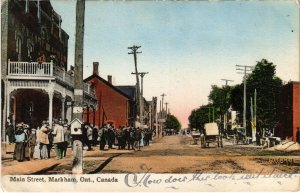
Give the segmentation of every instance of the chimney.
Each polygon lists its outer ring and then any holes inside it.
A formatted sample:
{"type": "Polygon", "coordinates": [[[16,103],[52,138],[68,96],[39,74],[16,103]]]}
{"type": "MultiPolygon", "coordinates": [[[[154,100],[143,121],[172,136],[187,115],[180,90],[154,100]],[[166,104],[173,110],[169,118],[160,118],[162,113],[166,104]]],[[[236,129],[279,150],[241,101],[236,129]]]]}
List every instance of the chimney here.
{"type": "Polygon", "coordinates": [[[98,71],[99,63],[100,62],[93,62],[93,74],[95,74],[99,75],[98,71]]]}
{"type": "Polygon", "coordinates": [[[112,75],[108,75],[107,78],[108,76],[108,81],[111,85],[112,83],[112,75]]]}

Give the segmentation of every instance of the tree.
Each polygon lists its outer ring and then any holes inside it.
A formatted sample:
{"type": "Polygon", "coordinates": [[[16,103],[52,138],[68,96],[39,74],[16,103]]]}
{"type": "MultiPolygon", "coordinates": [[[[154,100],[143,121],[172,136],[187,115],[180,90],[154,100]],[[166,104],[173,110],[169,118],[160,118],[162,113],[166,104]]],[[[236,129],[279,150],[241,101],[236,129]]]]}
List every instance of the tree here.
{"type": "MultiPolygon", "coordinates": [[[[247,77],[246,81],[247,87],[247,105],[246,114],[247,120],[250,120],[250,99],[254,94],[255,88],[257,92],[257,128],[274,128],[279,120],[278,114],[279,94],[282,87],[282,80],[275,76],[276,72],[276,67],[273,63],[269,62],[265,59],[260,60],[262,61],[258,61],[251,74],[247,77]]],[[[243,112],[243,83],[235,86],[231,91],[231,99],[232,107],[239,112],[243,112]]],[[[248,124],[248,131],[250,131],[250,124],[248,124]]],[[[242,113],[239,114],[242,115],[242,113]]]]}
{"type": "MultiPolygon", "coordinates": [[[[276,72],[276,67],[273,63],[269,62],[265,59],[260,60],[262,61],[258,61],[253,71],[247,79],[247,88],[248,92],[247,96],[248,100],[248,107],[250,107],[250,99],[251,95],[253,97],[254,90],[256,89],[257,93],[257,124],[258,128],[270,128],[270,129],[275,127],[279,119],[278,114],[279,95],[282,87],[282,80],[275,76],[276,72]]],[[[248,113],[248,117],[250,117],[250,113],[248,113]]]]}
{"type": "MultiPolygon", "coordinates": [[[[189,126],[191,129],[194,128],[198,129],[203,128],[205,123],[209,123],[209,107],[213,107],[210,105],[203,105],[196,109],[192,110],[192,111],[189,117],[188,116],[189,122],[189,126]]],[[[211,116],[210,116],[211,118],[213,117],[211,116]]]]}
{"type": "Polygon", "coordinates": [[[166,126],[166,128],[171,129],[173,129],[178,132],[181,128],[181,124],[177,118],[178,117],[173,116],[175,115],[168,114],[165,124],[166,126]]]}
{"type": "Polygon", "coordinates": [[[208,97],[212,104],[215,110],[215,117],[217,117],[224,114],[229,108],[231,103],[231,93],[232,87],[228,86],[219,87],[215,85],[212,85],[212,88],[208,97]]]}

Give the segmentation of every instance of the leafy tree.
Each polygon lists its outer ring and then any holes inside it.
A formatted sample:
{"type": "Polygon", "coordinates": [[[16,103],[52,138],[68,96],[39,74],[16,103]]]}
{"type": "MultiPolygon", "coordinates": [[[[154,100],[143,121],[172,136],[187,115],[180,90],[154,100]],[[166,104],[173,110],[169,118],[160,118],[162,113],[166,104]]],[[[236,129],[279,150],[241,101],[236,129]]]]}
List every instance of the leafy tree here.
{"type": "Polygon", "coordinates": [[[226,112],[230,106],[231,102],[231,93],[232,87],[228,86],[219,87],[215,85],[212,85],[212,88],[208,97],[212,104],[212,105],[215,109],[215,117],[218,117],[226,112]]]}
{"type": "MultiPolygon", "coordinates": [[[[253,71],[247,79],[247,88],[248,92],[247,96],[248,100],[248,107],[250,107],[250,97],[253,95],[255,88],[257,92],[257,124],[258,128],[274,128],[279,120],[278,113],[279,96],[282,85],[282,80],[275,76],[276,72],[276,67],[273,63],[269,62],[265,59],[263,59],[257,63],[253,71]]],[[[250,118],[250,113],[246,116],[250,118]]]]}
{"type": "Polygon", "coordinates": [[[188,116],[189,122],[189,127],[192,128],[201,129],[199,128],[204,128],[204,124],[209,122],[210,121],[208,120],[213,117],[211,115],[209,119],[209,108],[209,107],[213,107],[210,105],[204,105],[196,109],[192,110],[192,111],[189,117],[188,116]]]}
{"type": "Polygon", "coordinates": [[[242,114],[243,110],[243,84],[237,84],[239,85],[235,85],[232,89],[231,92],[230,96],[231,94],[231,100],[230,98],[232,106],[232,107],[234,110],[239,111],[238,118],[240,120],[242,120],[243,112],[242,114]]]}
{"type": "Polygon", "coordinates": [[[177,118],[178,117],[176,117],[173,115],[169,114],[167,117],[166,122],[165,121],[166,128],[173,129],[177,131],[178,132],[181,128],[181,124],[177,118]]]}
{"type": "MultiPolygon", "coordinates": [[[[249,122],[251,118],[250,109],[251,99],[254,95],[255,88],[257,92],[257,128],[274,128],[279,120],[278,115],[279,94],[282,87],[282,80],[276,76],[276,67],[273,63],[269,62],[265,59],[260,60],[262,61],[258,61],[251,74],[247,77],[246,81],[247,89],[247,107],[246,112],[248,131],[250,131],[250,126],[249,122]]],[[[240,84],[235,86],[231,91],[231,102],[234,109],[240,112],[239,117],[242,121],[243,103],[243,83],[240,84]]]]}

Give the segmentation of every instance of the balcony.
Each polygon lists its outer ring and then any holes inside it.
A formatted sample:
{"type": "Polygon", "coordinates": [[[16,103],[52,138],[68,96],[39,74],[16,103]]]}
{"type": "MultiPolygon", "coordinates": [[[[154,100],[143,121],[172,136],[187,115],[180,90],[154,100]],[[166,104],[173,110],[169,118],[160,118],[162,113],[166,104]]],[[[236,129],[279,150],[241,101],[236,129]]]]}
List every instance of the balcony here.
{"type": "Polygon", "coordinates": [[[22,78],[30,78],[39,77],[39,78],[43,77],[48,78],[53,76],[53,63],[51,62],[46,63],[30,62],[22,62],[10,61],[9,59],[8,64],[8,75],[9,77],[22,78]]]}
{"type": "MultiPolygon", "coordinates": [[[[50,62],[39,63],[37,62],[26,62],[12,61],[8,60],[8,71],[7,75],[8,79],[21,80],[27,79],[28,80],[51,80],[49,79],[55,80],[60,84],[70,87],[73,91],[74,87],[74,78],[73,76],[62,69],[54,66],[52,61],[50,62]]],[[[91,89],[91,85],[88,83],[84,82],[83,84],[83,88],[84,92],[92,97],[96,97],[93,89],[91,89]]]]}

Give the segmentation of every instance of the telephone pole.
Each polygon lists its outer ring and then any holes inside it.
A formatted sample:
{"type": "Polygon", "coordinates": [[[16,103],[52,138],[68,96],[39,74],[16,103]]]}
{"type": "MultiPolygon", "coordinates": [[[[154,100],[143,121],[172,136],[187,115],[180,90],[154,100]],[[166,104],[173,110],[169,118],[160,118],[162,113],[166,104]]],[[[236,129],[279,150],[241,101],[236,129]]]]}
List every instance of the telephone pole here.
{"type": "Polygon", "coordinates": [[[164,97],[167,96],[167,95],[163,93],[161,96],[162,96],[162,118],[164,118],[164,106],[163,108],[164,104],[164,97]]]}
{"type": "Polygon", "coordinates": [[[165,103],[166,107],[166,118],[168,114],[168,104],[170,103],[167,102],[165,103]]]}
{"type": "Polygon", "coordinates": [[[160,132],[162,136],[163,129],[163,125],[165,121],[164,118],[165,120],[164,111],[164,105],[163,101],[165,96],[167,95],[163,93],[161,96],[162,96],[161,107],[161,117],[160,128],[160,132]]]}
{"type": "Polygon", "coordinates": [[[245,128],[245,136],[247,135],[246,126],[246,83],[247,75],[251,73],[249,72],[252,72],[253,66],[241,65],[236,65],[236,69],[238,72],[238,74],[244,74],[243,78],[244,82],[244,92],[243,96],[244,94],[243,105],[243,128],[245,128]]]}
{"type": "MultiPolygon", "coordinates": [[[[83,119],[83,55],[84,33],[84,24],[85,4],[85,0],[77,0],[76,9],[76,28],[75,51],[75,55],[74,84],[74,101],[73,118],[78,118],[81,122],[83,119]]],[[[75,174],[82,174],[83,172],[83,152],[82,147],[83,149],[82,141],[80,140],[74,140],[73,145],[73,158],[72,173],[75,174]]]]}
{"type": "MultiPolygon", "coordinates": [[[[138,74],[137,65],[137,57],[136,55],[143,52],[141,52],[136,51],[142,46],[138,46],[134,45],[131,47],[127,47],[132,51],[127,54],[133,54],[134,56],[135,72],[136,76],[137,90],[137,97],[139,97],[139,99],[137,101],[137,105],[139,108],[139,115],[140,119],[141,120],[141,115],[142,111],[140,95],[140,87],[138,74]]],[[[142,122],[140,121],[140,123],[142,122]]]]}
{"type": "Polygon", "coordinates": [[[150,72],[145,72],[133,73],[133,72],[130,74],[137,74],[141,76],[141,90],[139,98],[140,102],[140,117],[141,129],[143,129],[144,119],[144,111],[143,113],[144,109],[144,105],[143,94],[143,77],[150,72]]]}
{"type": "Polygon", "coordinates": [[[220,79],[224,81],[225,81],[225,86],[229,85],[228,84],[228,82],[235,82],[233,80],[225,79],[220,79]]]}
{"type": "MultiPolygon", "coordinates": [[[[227,131],[227,125],[228,119],[227,121],[228,117],[227,108],[226,111],[224,115],[224,123],[223,121],[224,126],[223,124],[224,131],[227,131]]],[[[220,79],[224,81],[225,81],[225,87],[229,86],[228,85],[228,82],[235,82],[233,80],[225,79],[220,79]]],[[[220,121],[222,121],[221,118],[220,121]]]]}

